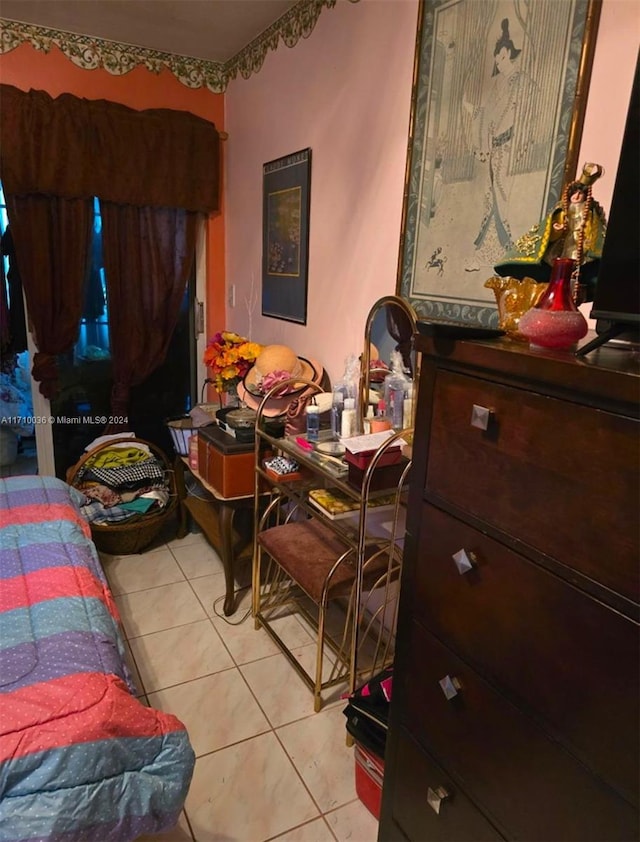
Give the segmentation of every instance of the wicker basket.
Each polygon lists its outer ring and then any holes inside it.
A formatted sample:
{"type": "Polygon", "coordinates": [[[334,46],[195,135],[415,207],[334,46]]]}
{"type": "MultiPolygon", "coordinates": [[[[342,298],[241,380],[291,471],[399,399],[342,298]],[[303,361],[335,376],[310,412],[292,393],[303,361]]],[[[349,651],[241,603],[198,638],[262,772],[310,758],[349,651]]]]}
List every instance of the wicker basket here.
{"type": "Polygon", "coordinates": [[[174,473],[168,458],[161,449],[152,443],[138,438],[122,438],[107,441],[84,454],[80,460],[67,471],[67,483],[77,488],[79,484],[78,475],[80,470],[87,461],[102,450],[120,442],[133,445],[144,444],[149,448],[156,459],[164,466],[170,497],[166,506],[161,510],[132,516],[122,523],[106,524],[98,524],[90,523],[92,538],[98,550],[113,555],[122,555],[139,553],[153,542],[173,514],[178,504],[178,499],[174,473]]]}

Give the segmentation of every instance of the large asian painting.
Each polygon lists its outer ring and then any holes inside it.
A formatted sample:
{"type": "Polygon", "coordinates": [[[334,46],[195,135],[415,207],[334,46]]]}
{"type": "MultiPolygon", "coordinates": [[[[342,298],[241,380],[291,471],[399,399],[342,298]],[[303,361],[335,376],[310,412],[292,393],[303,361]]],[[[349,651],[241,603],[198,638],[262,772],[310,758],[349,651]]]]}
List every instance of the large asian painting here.
{"type": "Polygon", "coordinates": [[[419,318],[493,327],[498,324],[493,292],[483,285],[515,241],[546,215],[559,199],[566,181],[574,177],[599,11],[598,0],[422,0],[419,16],[410,142],[397,290],[413,306],[419,318]]]}

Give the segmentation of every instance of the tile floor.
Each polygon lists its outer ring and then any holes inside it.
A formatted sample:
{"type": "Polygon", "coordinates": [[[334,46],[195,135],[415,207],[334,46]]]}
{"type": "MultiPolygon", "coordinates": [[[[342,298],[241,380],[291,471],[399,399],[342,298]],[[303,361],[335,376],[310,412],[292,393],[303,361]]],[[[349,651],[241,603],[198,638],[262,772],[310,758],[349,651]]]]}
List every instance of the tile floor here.
{"type": "MultiPolygon", "coordinates": [[[[353,749],[346,746],[344,703],[337,692],[317,714],[313,712],[312,694],[263,630],[256,631],[249,613],[250,588],[240,591],[238,610],[227,621],[222,614],[224,576],[220,559],[201,534],[193,534],[158,545],[141,555],[101,557],[121,614],[133,671],[142,697],[153,706],[176,714],[187,727],[197,759],[193,778],[179,826],[160,836],[141,837],[139,842],[265,842],[270,839],[285,842],[376,842],[378,824],[356,795],[353,749]]],[[[278,632],[303,662],[313,662],[315,647],[311,633],[296,618],[281,618],[278,632]]],[[[249,569],[240,572],[239,587],[250,582],[249,569]]]]}

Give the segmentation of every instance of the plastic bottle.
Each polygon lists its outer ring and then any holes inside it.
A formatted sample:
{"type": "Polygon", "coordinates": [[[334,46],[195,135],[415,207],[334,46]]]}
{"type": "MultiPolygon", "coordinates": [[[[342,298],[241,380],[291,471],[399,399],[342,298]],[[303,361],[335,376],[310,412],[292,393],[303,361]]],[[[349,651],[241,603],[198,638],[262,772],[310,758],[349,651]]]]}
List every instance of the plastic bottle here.
{"type": "Polygon", "coordinates": [[[312,398],[306,409],[306,428],[307,440],[313,442],[318,441],[319,437],[320,419],[320,409],[316,402],[315,398],[312,398]]]}
{"type": "Polygon", "coordinates": [[[356,417],[355,402],[355,398],[345,398],[341,421],[341,438],[347,438],[353,436],[355,432],[356,417]]]}
{"type": "Polygon", "coordinates": [[[335,441],[341,436],[341,426],[345,395],[343,390],[338,384],[333,390],[331,413],[331,425],[332,435],[335,441]]]}
{"type": "Polygon", "coordinates": [[[413,424],[413,384],[410,384],[407,390],[407,394],[403,403],[403,428],[410,428],[413,424]]]}
{"type": "Polygon", "coordinates": [[[393,429],[398,430],[403,429],[404,417],[404,402],[412,383],[404,373],[401,354],[394,350],[391,354],[391,372],[384,380],[384,398],[387,409],[387,416],[391,421],[393,429]]]}

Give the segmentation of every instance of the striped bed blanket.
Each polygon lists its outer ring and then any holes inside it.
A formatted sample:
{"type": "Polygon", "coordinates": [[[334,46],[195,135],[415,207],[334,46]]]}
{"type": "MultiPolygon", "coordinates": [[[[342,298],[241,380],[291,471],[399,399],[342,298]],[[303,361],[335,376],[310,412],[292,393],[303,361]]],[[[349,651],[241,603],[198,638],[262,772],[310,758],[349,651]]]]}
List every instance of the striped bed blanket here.
{"type": "Polygon", "coordinates": [[[142,834],[163,831],[176,825],[194,769],[194,754],[184,727],[175,716],[144,706],[134,695],[136,691],[126,665],[117,612],[86,523],[77,508],[82,495],[65,483],[51,477],[14,477],[0,480],[0,842],[127,842],[142,834]]]}

